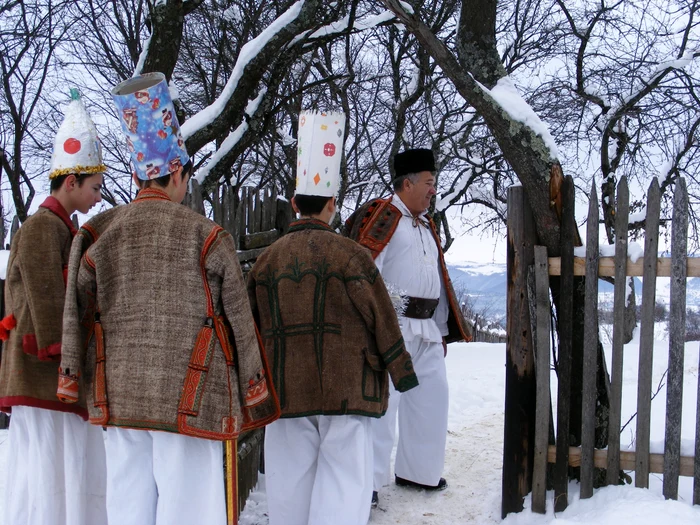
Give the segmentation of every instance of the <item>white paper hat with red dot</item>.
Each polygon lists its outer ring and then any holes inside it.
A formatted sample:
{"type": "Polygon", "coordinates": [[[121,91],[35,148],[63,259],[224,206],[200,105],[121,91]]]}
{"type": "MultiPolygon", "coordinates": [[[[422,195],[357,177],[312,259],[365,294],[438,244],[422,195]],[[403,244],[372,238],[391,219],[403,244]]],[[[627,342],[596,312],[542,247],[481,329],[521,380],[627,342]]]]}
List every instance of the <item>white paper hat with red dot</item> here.
{"type": "Polygon", "coordinates": [[[51,167],[49,175],[50,179],[69,174],[88,174],[103,173],[107,169],[103,162],[101,146],[95,126],[82,102],[77,89],[71,89],[71,101],[66,108],[63,121],[56,134],[51,161],[51,167]]]}
{"type": "Polygon", "coordinates": [[[299,114],[296,194],[302,195],[332,197],[337,195],[339,188],[341,163],[343,150],[346,115],[340,112],[325,112],[303,111],[299,114]]]}

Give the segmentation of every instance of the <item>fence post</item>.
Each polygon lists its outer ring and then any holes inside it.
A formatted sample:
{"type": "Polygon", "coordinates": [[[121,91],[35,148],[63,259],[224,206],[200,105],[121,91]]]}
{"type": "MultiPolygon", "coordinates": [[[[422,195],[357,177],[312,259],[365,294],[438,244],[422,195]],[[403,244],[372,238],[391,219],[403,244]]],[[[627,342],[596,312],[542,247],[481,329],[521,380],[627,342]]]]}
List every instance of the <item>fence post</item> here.
{"type": "Polygon", "coordinates": [[[651,413],[651,400],[653,361],[654,329],[654,318],[658,249],[658,239],[660,211],[660,188],[656,177],[654,177],[647,192],[647,209],[645,223],[645,244],[641,318],[640,323],[639,358],[637,408],[635,471],[635,486],[641,488],[648,488],[649,484],[650,421],[651,413]]]}
{"type": "Polygon", "coordinates": [[[677,180],[674,194],[672,228],[671,253],[672,259],[669,318],[669,348],[666,411],[666,422],[664,460],[663,494],[666,499],[678,499],[678,479],[680,468],[680,454],[685,336],[686,330],[687,239],[688,221],[688,197],[685,180],[682,176],[677,180]]]}
{"type": "Polygon", "coordinates": [[[530,207],[522,185],[508,188],[507,305],[507,324],[504,441],[502,489],[502,518],[512,512],[523,511],[523,498],[530,491],[533,466],[536,399],[534,356],[528,300],[526,291],[528,267],[534,264],[534,246],[536,242],[535,226],[530,207]]]}
{"type": "Polygon", "coordinates": [[[558,359],[558,392],[557,415],[556,461],[553,479],[555,493],[554,506],[555,512],[562,512],[568,507],[569,436],[570,432],[572,358],[573,349],[572,336],[573,329],[574,261],[574,233],[576,227],[574,213],[574,186],[572,176],[566,176],[561,190],[563,197],[561,239],[561,270],[559,296],[558,321],[559,348],[558,359]]]}
{"type": "Polygon", "coordinates": [[[535,447],[533,463],[532,502],[532,512],[546,514],[546,478],[548,458],[548,449],[550,414],[550,340],[551,322],[549,292],[549,280],[547,248],[543,246],[535,246],[535,291],[536,303],[535,318],[536,364],[535,368],[536,376],[536,401],[537,405],[536,414],[535,447]]]}
{"type": "Polygon", "coordinates": [[[596,389],[597,360],[599,336],[598,331],[598,274],[599,252],[599,205],[595,180],[593,180],[590,194],[587,224],[586,253],[586,278],[584,324],[583,370],[582,393],[581,456],[581,478],[580,499],[591,498],[593,491],[595,428],[595,418],[597,394],[596,389]]]}
{"type": "Polygon", "coordinates": [[[611,390],[606,481],[607,485],[617,485],[619,481],[620,463],[620,434],[624,343],[624,335],[623,331],[625,310],[627,295],[626,276],[628,239],[629,195],[626,177],[622,177],[617,188],[617,206],[615,224],[615,261],[614,314],[611,377],[611,390]]]}

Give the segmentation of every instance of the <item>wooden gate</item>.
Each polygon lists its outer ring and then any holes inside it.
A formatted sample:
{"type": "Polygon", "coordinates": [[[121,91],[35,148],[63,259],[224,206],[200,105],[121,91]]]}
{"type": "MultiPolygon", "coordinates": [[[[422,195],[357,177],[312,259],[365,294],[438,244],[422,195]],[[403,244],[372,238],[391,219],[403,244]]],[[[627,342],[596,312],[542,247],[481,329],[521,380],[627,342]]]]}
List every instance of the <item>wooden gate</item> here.
{"type": "Polygon", "coordinates": [[[554,511],[563,511],[568,505],[568,466],[581,466],[581,499],[592,497],[594,467],[607,469],[606,484],[618,484],[620,470],[635,470],[636,487],[648,487],[649,472],[664,474],[663,493],[666,498],[678,499],[678,476],[694,476],[693,504],[700,504],[700,394],[698,399],[694,457],[681,457],[680,449],[684,351],[685,347],[686,277],[700,277],[700,260],[687,257],[688,198],[684,179],[679,179],[675,190],[673,211],[671,257],[658,258],[658,239],[660,208],[660,191],[657,180],[653,180],[648,192],[644,259],[633,263],[627,256],[629,211],[629,194],[625,177],[620,180],[617,190],[616,233],[615,257],[599,257],[599,209],[595,183],[591,187],[585,257],[574,257],[574,204],[573,181],[568,176],[565,183],[562,225],[561,258],[548,258],[546,248],[537,245],[532,216],[522,187],[510,188],[508,198],[508,328],[502,514],[522,510],[523,497],[532,489],[532,511],[545,513],[547,481],[555,487],[554,511]],[[623,372],[623,319],[627,294],[627,277],[643,276],[643,283],[640,325],[636,451],[620,452],[621,405],[623,372]],[[657,277],[671,277],[669,344],[664,454],[650,454],[650,425],[654,331],[654,312],[657,277]],[[598,330],[598,277],[615,277],[608,445],[606,450],[594,448],[598,330]],[[594,276],[586,281],[585,299],[581,447],[569,447],[569,414],[571,409],[572,313],[573,281],[575,276],[594,276]],[[559,306],[559,345],[556,444],[550,445],[550,334],[549,276],[560,276],[562,301],[559,306]],[[534,286],[528,286],[528,273],[534,274],[534,286]],[[551,479],[547,480],[548,463],[553,463],[551,479]]]}

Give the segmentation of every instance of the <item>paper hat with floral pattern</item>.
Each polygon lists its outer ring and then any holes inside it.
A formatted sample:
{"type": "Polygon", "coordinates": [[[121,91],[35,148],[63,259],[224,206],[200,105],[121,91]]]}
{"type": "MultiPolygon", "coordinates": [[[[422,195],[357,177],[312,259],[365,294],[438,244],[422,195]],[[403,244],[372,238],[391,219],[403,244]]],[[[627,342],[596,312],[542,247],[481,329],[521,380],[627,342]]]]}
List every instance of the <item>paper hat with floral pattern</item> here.
{"type": "Polygon", "coordinates": [[[322,112],[302,111],[299,116],[296,194],[303,195],[332,197],[337,195],[340,182],[340,172],[344,141],[345,115],[339,112],[322,112]]]}
{"type": "Polygon", "coordinates": [[[63,121],[57,132],[54,142],[49,179],[53,179],[60,176],[71,174],[92,174],[105,172],[107,168],[103,162],[101,146],[95,126],[82,102],[77,89],[71,89],[71,101],[66,108],[63,121]]]}
{"type": "Polygon", "coordinates": [[[161,177],[175,172],[189,161],[176,114],[165,77],[162,73],[148,73],[134,77],[119,84],[112,89],[112,95],[117,108],[131,158],[133,168],[140,180],[147,180],[161,177]]]}

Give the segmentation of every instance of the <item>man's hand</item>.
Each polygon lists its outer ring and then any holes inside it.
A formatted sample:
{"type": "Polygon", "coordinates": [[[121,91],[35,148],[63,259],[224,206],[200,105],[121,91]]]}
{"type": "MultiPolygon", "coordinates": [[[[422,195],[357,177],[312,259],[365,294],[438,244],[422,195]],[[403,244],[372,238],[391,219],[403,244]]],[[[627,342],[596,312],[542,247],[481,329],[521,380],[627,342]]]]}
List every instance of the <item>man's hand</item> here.
{"type": "Polygon", "coordinates": [[[444,351],[444,357],[446,357],[447,353],[447,344],[443,336],[442,343],[444,351]]]}

